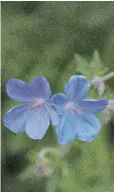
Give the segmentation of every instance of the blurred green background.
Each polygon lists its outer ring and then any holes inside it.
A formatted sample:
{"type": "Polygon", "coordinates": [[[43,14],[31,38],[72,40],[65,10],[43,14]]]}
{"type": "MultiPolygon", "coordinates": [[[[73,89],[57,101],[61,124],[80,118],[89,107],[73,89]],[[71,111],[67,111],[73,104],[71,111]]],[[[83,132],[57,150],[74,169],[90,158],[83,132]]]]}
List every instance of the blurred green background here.
{"type": "MultiPolygon", "coordinates": [[[[104,66],[109,68],[109,71],[114,71],[114,2],[41,2],[43,1],[35,2],[26,1],[24,2],[2,2],[2,17],[2,39],[2,116],[10,108],[18,103],[11,100],[7,95],[5,89],[5,85],[10,78],[20,78],[28,83],[34,78],[38,76],[45,76],[49,81],[52,87],[53,93],[62,91],[65,84],[71,75],[80,73],[76,71],[76,62],[74,62],[74,54],[78,54],[88,59],[92,58],[93,51],[97,49],[101,57],[102,62],[104,66]]],[[[71,143],[69,152],[63,159],[57,159],[56,163],[52,160],[55,171],[51,177],[38,177],[35,173],[34,167],[38,152],[43,148],[47,146],[53,146],[58,147],[55,134],[51,126],[43,140],[39,141],[35,141],[28,138],[26,134],[15,134],[13,133],[3,126],[2,129],[2,191],[5,192],[76,192],[114,192],[114,172],[113,145],[114,139],[111,140],[109,136],[110,132],[110,126],[109,124],[103,128],[97,138],[91,143],[85,143],[77,140],[71,143]]],[[[114,80],[111,79],[108,83],[108,88],[114,97],[113,90],[114,80]]],[[[89,75],[92,71],[88,68],[89,75]]],[[[111,135],[114,135],[114,131],[112,131],[111,135]]]]}

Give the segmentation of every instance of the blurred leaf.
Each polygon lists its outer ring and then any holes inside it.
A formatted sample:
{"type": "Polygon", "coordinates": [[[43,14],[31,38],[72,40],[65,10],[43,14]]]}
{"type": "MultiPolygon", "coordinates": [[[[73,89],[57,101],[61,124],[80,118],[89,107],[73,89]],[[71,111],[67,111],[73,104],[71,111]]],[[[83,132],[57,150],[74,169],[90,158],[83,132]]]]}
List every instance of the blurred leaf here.
{"type": "Polygon", "coordinates": [[[90,63],[86,58],[85,58],[77,54],[74,55],[77,66],[76,70],[80,73],[86,76],[91,80],[94,76],[102,76],[106,73],[107,73],[109,69],[107,68],[109,67],[104,67],[104,65],[103,65],[98,51],[96,49],[93,54],[93,58],[90,63]]]}

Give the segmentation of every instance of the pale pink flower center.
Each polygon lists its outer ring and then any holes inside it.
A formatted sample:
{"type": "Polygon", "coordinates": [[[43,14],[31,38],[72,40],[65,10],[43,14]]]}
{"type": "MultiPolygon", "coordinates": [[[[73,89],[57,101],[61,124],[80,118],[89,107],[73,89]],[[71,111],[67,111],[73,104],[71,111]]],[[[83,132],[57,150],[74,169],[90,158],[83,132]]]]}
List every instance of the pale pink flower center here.
{"type": "Polygon", "coordinates": [[[82,108],[77,105],[77,108],[76,105],[75,106],[73,102],[68,102],[65,106],[66,109],[71,111],[75,113],[75,114],[79,116],[83,111],[82,108]]]}
{"type": "Polygon", "coordinates": [[[33,111],[40,107],[43,107],[45,103],[45,102],[46,101],[41,98],[39,98],[34,105],[31,106],[33,107],[29,108],[33,111]]]}

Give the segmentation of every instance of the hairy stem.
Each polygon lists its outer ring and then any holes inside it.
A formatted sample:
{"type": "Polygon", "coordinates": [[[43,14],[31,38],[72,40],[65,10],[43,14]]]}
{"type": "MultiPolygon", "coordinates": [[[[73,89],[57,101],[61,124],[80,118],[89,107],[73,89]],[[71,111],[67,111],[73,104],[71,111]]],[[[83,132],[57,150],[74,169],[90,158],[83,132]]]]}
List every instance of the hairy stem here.
{"type": "Polygon", "coordinates": [[[60,156],[62,156],[68,152],[69,148],[68,146],[63,146],[59,149],[57,149],[53,147],[46,147],[41,150],[38,154],[38,155],[40,158],[44,158],[46,154],[51,152],[52,153],[55,155],[60,156]]]}
{"type": "Polygon", "coordinates": [[[104,81],[106,81],[111,78],[114,77],[114,72],[112,72],[102,77],[104,81]]]}

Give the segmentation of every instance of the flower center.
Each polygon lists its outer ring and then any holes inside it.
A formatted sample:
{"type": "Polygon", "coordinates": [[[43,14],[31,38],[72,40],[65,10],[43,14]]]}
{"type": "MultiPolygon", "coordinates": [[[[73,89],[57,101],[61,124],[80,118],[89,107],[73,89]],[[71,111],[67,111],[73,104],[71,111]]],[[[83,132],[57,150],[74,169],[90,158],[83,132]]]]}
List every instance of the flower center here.
{"type": "Polygon", "coordinates": [[[45,102],[46,101],[41,98],[39,98],[34,105],[31,105],[33,106],[29,109],[32,111],[35,111],[36,109],[44,106],[45,102]]]}
{"type": "Polygon", "coordinates": [[[79,116],[83,111],[81,107],[77,104],[75,104],[72,102],[68,102],[65,106],[66,109],[73,112],[77,115],[79,116]]]}

